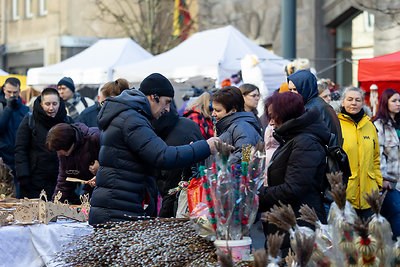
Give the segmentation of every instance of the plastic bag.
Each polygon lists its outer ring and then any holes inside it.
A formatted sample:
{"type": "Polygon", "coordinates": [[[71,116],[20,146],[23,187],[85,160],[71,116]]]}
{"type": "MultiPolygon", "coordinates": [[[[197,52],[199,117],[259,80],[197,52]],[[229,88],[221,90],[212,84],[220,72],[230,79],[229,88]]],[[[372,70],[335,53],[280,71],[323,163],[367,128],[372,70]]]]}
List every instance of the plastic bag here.
{"type": "Polygon", "coordinates": [[[202,180],[198,178],[193,178],[190,182],[187,191],[187,196],[189,212],[190,214],[194,209],[200,202],[203,203],[207,203],[206,198],[205,189],[204,191],[202,180]]]}
{"type": "Polygon", "coordinates": [[[188,218],[190,214],[189,209],[188,202],[188,198],[187,193],[188,189],[187,188],[183,188],[180,192],[178,199],[178,203],[176,215],[176,218],[188,218]]]}

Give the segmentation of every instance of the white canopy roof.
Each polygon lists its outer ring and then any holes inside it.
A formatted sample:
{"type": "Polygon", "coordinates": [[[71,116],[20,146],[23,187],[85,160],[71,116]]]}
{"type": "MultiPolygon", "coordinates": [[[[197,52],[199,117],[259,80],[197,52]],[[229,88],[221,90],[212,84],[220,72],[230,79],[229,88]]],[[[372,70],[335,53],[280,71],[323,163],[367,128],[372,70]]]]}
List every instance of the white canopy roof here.
{"type": "Polygon", "coordinates": [[[59,63],[45,67],[35,68],[29,69],[27,75],[27,85],[42,85],[57,84],[62,77],[67,76],[73,79],[75,84],[98,84],[105,83],[112,80],[112,74],[116,66],[144,60],[153,56],[135,42],[129,38],[119,38],[117,39],[106,39],[100,40],[88,48],[74,56],[67,59],[59,63]]]}
{"type": "Polygon", "coordinates": [[[5,71],[1,69],[0,70],[0,76],[7,76],[10,74],[5,71]]]}
{"type": "Polygon", "coordinates": [[[276,89],[280,87],[281,83],[285,81],[285,76],[283,68],[289,62],[261,47],[247,38],[235,28],[232,26],[227,26],[220,28],[196,33],[176,47],[168,51],[141,62],[116,67],[114,73],[114,79],[121,77],[126,79],[130,82],[140,82],[148,75],[154,72],[158,72],[170,79],[181,81],[200,76],[216,79],[219,81],[230,77],[241,69],[241,64],[240,60],[246,55],[256,55],[259,59],[265,83],[271,89],[276,89]]]}

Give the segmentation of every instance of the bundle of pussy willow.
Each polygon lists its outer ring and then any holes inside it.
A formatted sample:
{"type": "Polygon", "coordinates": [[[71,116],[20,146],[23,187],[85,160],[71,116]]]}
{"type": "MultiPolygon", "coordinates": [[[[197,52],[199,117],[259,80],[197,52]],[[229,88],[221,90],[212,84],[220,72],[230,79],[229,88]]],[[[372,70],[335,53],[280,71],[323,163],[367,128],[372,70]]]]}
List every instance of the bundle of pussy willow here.
{"type": "MultiPolygon", "coordinates": [[[[346,199],[346,189],[342,182],[342,173],[327,175],[331,186],[331,194],[334,200],[329,211],[327,225],[321,224],[314,210],[303,204],[299,211],[300,217],[296,219],[295,213],[290,205],[275,205],[262,219],[276,225],[287,232],[290,237],[291,250],[285,259],[280,258],[274,246],[274,256],[264,254],[264,260],[269,264],[266,266],[281,266],[285,264],[289,266],[370,266],[374,267],[387,266],[400,266],[400,241],[394,242],[389,222],[379,214],[385,193],[381,195],[377,190],[365,195],[366,200],[375,214],[367,221],[363,221],[357,217],[355,210],[346,199]],[[314,229],[298,225],[298,220],[312,224],[314,229]]],[[[268,236],[267,241],[271,238],[277,239],[277,236],[268,236]]]]}

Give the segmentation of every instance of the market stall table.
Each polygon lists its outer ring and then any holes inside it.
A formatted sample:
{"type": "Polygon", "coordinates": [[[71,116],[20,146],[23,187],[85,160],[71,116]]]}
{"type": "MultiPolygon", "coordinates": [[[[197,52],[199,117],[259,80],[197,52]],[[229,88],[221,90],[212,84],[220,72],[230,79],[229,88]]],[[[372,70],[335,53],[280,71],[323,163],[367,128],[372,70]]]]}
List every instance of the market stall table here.
{"type": "Polygon", "coordinates": [[[21,225],[13,225],[0,227],[0,266],[50,266],[57,266],[52,260],[57,252],[63,250],[63,246],[68,244],[75,238],[92,233],[94,229],[86,222],[82,223],[69,220],[59,220],[55,223],[20,226],[21,225]]]}

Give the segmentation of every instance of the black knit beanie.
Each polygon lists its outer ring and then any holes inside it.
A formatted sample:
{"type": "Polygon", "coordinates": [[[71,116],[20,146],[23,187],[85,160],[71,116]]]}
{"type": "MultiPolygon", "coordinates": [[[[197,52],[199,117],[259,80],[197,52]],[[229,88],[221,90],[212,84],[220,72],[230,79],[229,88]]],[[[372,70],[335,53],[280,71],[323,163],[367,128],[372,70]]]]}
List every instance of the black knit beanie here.
{"type": "Polygon", "coordinates": [[[174,97],[174,89],[172,85],[168,79],[162,75],[158,73],[154,73],[148,76],[141,82],[139,90],[146,95],[150,95],[155,94],[159,96],[160,96],[174,97]]]}
{"type": "Polygon", "coordinates": [[[69,77],[64,77],[58,82],[57,86],[64,85],[70,89],[71,91],[75,92],[75,88],[73,80],[69,77]]]}

